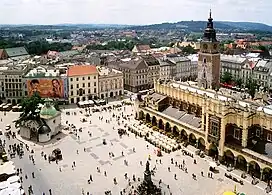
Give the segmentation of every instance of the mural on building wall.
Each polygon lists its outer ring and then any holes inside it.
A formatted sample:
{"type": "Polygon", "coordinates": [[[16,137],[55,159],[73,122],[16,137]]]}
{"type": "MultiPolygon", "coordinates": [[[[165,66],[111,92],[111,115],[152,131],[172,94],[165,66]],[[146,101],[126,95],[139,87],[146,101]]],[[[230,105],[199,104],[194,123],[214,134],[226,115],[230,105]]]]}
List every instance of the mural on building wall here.
{"type": "Polygon", "coordinates": [[[32,96],[34,93],[38,93],[42,98],[64,98],[64,81],[61,79],[31,79],[33,80],[28,80],[27,83],[28,96],[32,96]]]}

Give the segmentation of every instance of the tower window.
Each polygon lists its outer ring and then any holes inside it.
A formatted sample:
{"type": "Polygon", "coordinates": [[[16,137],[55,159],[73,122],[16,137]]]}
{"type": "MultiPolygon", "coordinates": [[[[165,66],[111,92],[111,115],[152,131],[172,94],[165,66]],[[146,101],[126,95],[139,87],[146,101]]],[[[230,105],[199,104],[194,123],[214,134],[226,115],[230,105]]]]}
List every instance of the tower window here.
{"type": "Polygon", "coordinates": [[[206,63],[206,58],[205,59],[204,57],[203,62],[206,63]]]}

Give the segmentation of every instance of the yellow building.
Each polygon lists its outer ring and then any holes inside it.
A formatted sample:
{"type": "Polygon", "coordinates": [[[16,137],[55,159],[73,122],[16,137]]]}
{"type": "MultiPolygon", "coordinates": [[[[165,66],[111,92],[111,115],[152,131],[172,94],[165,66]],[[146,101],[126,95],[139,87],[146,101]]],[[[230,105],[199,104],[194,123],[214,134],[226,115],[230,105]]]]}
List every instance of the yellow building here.
{"type": "MultiPolygon", "coordinates": [[[[271,180],[272,170],[272,107],[263,105],[261,102],[243,99],[243,95],[222,89],[212,90],[218,86],[218,75],[210,78],[200,75],[197,82],[187,82],[167,81],[169,82],[156,81],[154,85],[154,91],[149,93],[145,99],[141,100],[140,94],[136,102],[136,118],[152,125],[154,130],[158,130],[181,141],[184,141],[204,151],[208,155],[212,156],[225,164],[231,165],[257,177],[264,181],[271,180]]],[[[198,61],[200,69],[204,57],[208,56],[206,61],[208,74],[218,73],[220,64],[220,59],[216,51],[218,42],[214,39],[215,33],[213,29],[211,15],[204,34],[208,38],[202,42],[201,59],[198,61]]]]}

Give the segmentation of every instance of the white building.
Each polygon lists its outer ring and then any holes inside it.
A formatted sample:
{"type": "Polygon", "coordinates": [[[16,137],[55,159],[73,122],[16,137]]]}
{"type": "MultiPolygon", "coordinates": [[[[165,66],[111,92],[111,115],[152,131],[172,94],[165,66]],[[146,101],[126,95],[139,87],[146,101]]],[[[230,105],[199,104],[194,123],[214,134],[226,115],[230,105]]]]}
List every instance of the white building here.
{"type": "Polygon", "coordinates": [[[174,79],[176,76],[176,65],[168,60],[164,59],[160,60],[159,59],[160,67],[160,72],[159,70],[160,75],[160,77],[159,75],[160,80],[165,80],[174,79]]]}
{"type": "Polygon", "coordinates": [[[99,97],[102,99],[110,97],[111,99],[112,97],[114,98],[118,96],[122,96],[124,92],[123,74],[122,72],[115,69],[97,66],[98,75],[99,91],[99,97]]]}
{"type": "Polygon", "coordinates": [[[61,130],[61,112],[57,111],[50,103],[49,101],[45,103],[45,104],[41,109],[38,114],[40,115],[41,120],[31,120],[25,121],[23,125],[20,126],[20,135],[24,138],[37,141],[42,143],[50,141],[52,137],[59,133],[61,130]]]}
{"type": "Polygon", "coordinates": [[[92,99],[96,99],[99,95],[98,72],[95,65],[74,65],[69,67],[67,72],[69,87],[69,103],[77,103],[81,101],[91,100],[92,99]]]}
{"type": "Polygon", "coordinates": [[[190,59],[186,57],[177,56],[175,57],[167,57],[167,61],[168,60],[174,64],[176,65],[176,72],[175,79],[180,80],[178,79],[184,80],[188,80],[192,75],[192,71],[194,72],[196,71],[191,68],[191,63],[190,59]]]}

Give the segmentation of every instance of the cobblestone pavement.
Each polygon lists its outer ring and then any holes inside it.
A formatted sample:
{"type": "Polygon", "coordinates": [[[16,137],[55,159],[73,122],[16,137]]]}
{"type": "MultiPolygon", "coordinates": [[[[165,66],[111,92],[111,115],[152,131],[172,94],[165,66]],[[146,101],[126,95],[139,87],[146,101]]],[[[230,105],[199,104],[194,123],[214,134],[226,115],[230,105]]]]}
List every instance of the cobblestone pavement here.
{"type": "MultiPolygon", "coordinates": [[[[67,115],[64,113],[70,109],[63,110],[62,119],[63,125],[67,121],[78,128],[82,127],[82,132],[79,133],[79,139],[74,135],[64,131],[65,136],[59,141],[54,140],[50,143],[42,146],[37,144],[32,144],[28,141],[22,140],[34,149],[35,166],[30,162],[27,154],[21,159],[17,158],[13,159],[17,167],[22,168],[24,172],[30,176],[33,171],[37,175],[35,179],[30,178],[23,182],[24,187],[28,186],[32,183],[34,190],[34,194],[40,195],[44,191],[47,195],[50,187],[54,195],[81,195],[83,188],[85,193],[89,192],[94,195],[104,195],[106,190],[111,190],[113,195],[119,195],[121,190],[127,187],[128,183],[124,176],[126,172],[131,179],[133,174],[138,178],[143,178],[143,173],[145,169],[145,164],[150,154],[151,158],[151,168],[156,167],[154,180],[162,180],[164,184],[169,185],[173,195],[220,195],[225,191],[234,189],[235,183],[224,176],[225,171],[220,167],[220,173],[214,175],[213,179],[207,177],[207,172],[209,164],[209,158],[200,159],[196,156],[197,164],[193,164],[193,158],[184,155],[179,151],[168,154],[163,153],[163,157],[157,157],[155,153],[156,148],[145,141],[141,138],[137,138],[131,133],[127,136],[120,138],[117,132],[118,126],[116,118],[112,118],[113,112],[121,117],[121,113],[130,115],[134,108],[130,105],[119,111],[115,110],[111,112],[107,111],[92,113],[92,116],[86,117],[80,113],[78,108],[69,110],[77,113],[77,115],[67,115]],[[64,159],[57,164],[53,162],[50,164],[41,157],[41,152],[49,154],[56,148],[60,148],[64,159]],[[171,164],[170,159],[172,158],[180,164],[185,160],[188,170],[188,174],[171,164]],[[91,174],[93,181],[89,185],[88,180],[91,174]],[[79,121],[83,118],[87,118],[87,122],[83,123],[79,121]],[[74,160],[77,166],[72,170],[72,164],[74,160]],[[117,180],[117,186],[112,182],[115,176],[117,180]],[[109,157],[110,152],[114,152],[114,157],[109,157]],[[197,177],[196,181],[192,177],[193,172],[197,177]],[[102,144],[103,139],[106,139],[107,145],[102,144]],[[128,166],[124,165],[124,160],[128,160],[128,166]],[[156,159],[162,161],[162,164],[156,163],[156,159]],[[110,123],[106,123],[105,119],[110,120],[110,123]],[[134,147],[137,152],[131,152],[134,147]],[[199,173],[204,171],[204,177],[199,173]],[[139,165],[141,160],[144,166],[139,165]],[[100,170],[100,173],[97,172],[97,166],[100,170]],[[174,174],[177,174],[177,179],[174,178],[174,174]],[[102,121],[97,118],[103,117],[102,121]],[[171,172],[167,171],[170,166],[171,172]],[[103,175],[106,170],[107,176],[103,175]],[[90,137],[88,131],[92,134],[90,137]],[[124,154],[122,157],[122,150],[124,154]]],[[[260,195],[265,194],[263,190],[264,184],[254,186],[247,182],[242,186],[237,183],[237,190],[248,195],[260,195]]],[[[19,113],[9,113],[5,116],[0,112],[1,118],[4,118],[0,128],[3,130],[6,124],[12,124],[12,121],[18,117],[19,113]]],[[[129,122],[124,120],[124,123],[134,123],[134,115],[129,122]]],[[[11,140],[6,142],[8,144],[16,142],[18,140],[11,140]]],[[[14,124],[11,129],[14,131],[14,124]]],[[[240,174],[238,171],[234,173],[240,174]]]]}

